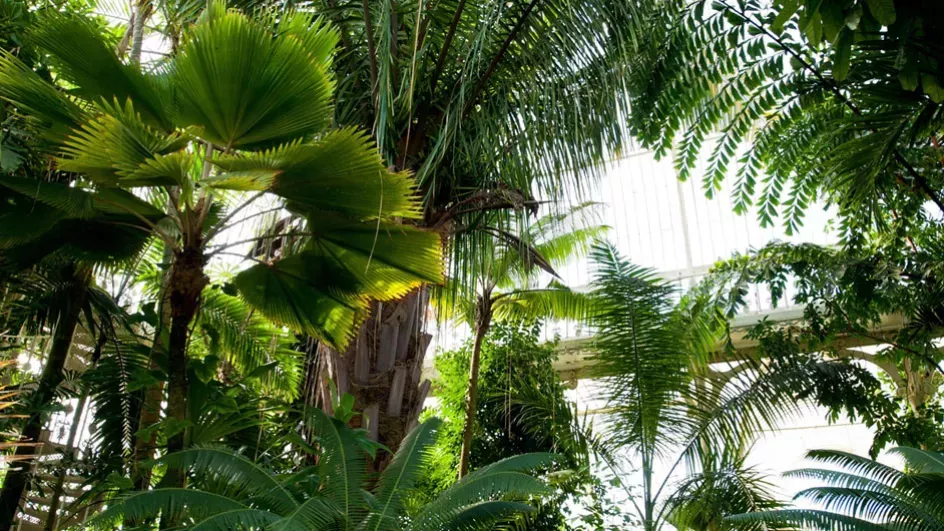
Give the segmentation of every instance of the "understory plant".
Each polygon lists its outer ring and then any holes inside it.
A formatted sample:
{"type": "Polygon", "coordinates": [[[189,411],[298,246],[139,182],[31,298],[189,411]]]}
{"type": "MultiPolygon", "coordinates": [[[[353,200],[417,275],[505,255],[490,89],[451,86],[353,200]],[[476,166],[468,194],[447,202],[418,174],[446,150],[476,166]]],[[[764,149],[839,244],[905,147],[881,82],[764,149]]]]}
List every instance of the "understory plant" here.
{"type": "Polygon", "coordinates": [[[944,528],[944,454],[910,447],[896,447],[888,451],[888,455],[902,459],[906,469],[900,470],[861,456],[834,450],[813,450],[807,454],[807,458],[827,468],[807,468],[786,472],[785,477],[824,482],[824,485],[804,489],[795,495],[794,500],[809,503],[815,508],[788,508],[731,516],[726,520],[735,525],[762,524],[771,526],[834,531],[875,531],[892,529],[903,531],[930,531],[944,528]]]}
{"type": "Polygon", "coordinates": [[[179,527],[205,530],[258,529],[311,531],[344,529],[437,531],[442,530],[488,530],[501,521],[513,521],[519,515],[533,511],[529,502],[539,499],[549,491],[545,482],[531,475],[527,471],[549,467],[556,459],[551,453],[519,455],[484,466],[430,500],[419,512],[408,517],[404,513],[405,494],[420,480],[426,459],[441,423],[436,418],[428,419],[410,433],[387,468],[374,480],[367,475],[367,455],[378,447],[366,438],[366,431],[352,429],[343,421],[313,409],[318,432],[318,445],[313,450],[316,464],[298,467],[289,473],[276,474],[229,448],[196,447],[164,456],[157,461],[163,467],[180,469],[192,480],[186,488],[160,488],[147,492],[133,493],[111,500],[107,509],[91,522],[93,529],[110,529],[147,522],[173,522],[179,527]]]}

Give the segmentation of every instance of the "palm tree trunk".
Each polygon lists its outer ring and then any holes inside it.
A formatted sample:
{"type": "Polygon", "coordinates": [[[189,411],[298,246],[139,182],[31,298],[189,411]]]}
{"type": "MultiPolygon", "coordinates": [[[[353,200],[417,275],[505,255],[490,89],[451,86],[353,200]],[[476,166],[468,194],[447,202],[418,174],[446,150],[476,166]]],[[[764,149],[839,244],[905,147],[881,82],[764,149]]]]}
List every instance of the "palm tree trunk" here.
{"type": "MultiPolygon", "coordinates": [[[[31,412],[21,433],[21,439],[25,442],[38,442],[43,424],[42,413],[46,411],[55,399],[57,390],[63,378],[63,369],[71,348],[73,338],[81,312],[86,300],[91,279],[91,271],[83,268],[72,271],[66,306],[61,310],[56,324],[51,347],[36,390],[30,398],[31,412]]],[[[10,468],[6,475],[0,497],[0,531],[11,530],[20,501],[27,486],[30,466],[32,461],[27,459],[18,462],[10,468]]],[[[34,449],[30,447],[17,447],[16,456],[31,454],[34,449]]]]}
{"type": "MultiPolygon", "coordinates": [[[[188,405],[187,400],[189,392],[187,369],[188,359],[187,350],[190,328],[198,309],[202,290],[208,284],[208,279],[203,270],[206,260],[200,242],[175,252],[175,258],[170,271],[170,286],[171,325],[168,349],[168,395],[166,412],[167,418],[176,421],[175,432],[168,437],[167,449],[168,453],[179,451],[185,448],[189,431],[185,426],[188,416],[188,405]]],[[[183,486],[184,476],[175,470],[169,470],[162,480],[162,485],[166,487],[183,486]]]]}
{"type": "Polygon", "coordinates": [[[481,350],[484,339],[489,329],[492,316],[490,296],[487,295],[480,300],[476,318],[476,332],[470,364],[470,378],[466,396],[465,420],[459,465],[458,477],[460,479],[468,473],[470,464],[469,462],[474,431],[477,408],[477,386],[480,364],[481,350]]]}
{"type": "MultiPolygon", "coordinates": [[[[367,429],[370,437],[396,451],[406,434],[416,425],[431,384],[428,379],[421,382],[423,363],[432,336],[424,332],[428,295],[426,288],[420,288],[398,301],[375,304],[370,315],[347,350],[340,353],[324,345],[319,345],[322,367],[316,404],[331,414],[328,378],[337,386],[339,393],[351,393],[355,398],[355,407],[364,413],[364,418],[354,420],[367,429]]],[[[375,470],[382,470],[389,462],[391,455],[386,455],[373,463],[375,470]]]]}

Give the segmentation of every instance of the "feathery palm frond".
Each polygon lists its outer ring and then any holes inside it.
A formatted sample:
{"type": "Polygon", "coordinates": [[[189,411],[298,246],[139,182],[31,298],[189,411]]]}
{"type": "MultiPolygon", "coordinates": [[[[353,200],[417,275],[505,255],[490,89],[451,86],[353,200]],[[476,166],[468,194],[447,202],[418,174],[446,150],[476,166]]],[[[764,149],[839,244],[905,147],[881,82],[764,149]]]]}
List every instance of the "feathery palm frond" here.
{"type": "Polygon", "coordinates": [[[932,468],[904,472],[846,452],[823,450],[814,450],[807,455],[813,460],[837,466],[842,470],[806,469],[791,472],[787,475],[824,481],[826,486],[809,488],[798,493],[795,499],[809,502],[822,509],[786,509],[733,516],[728,519],[733,523],[754,522],[788,525],[804,525],[817,529],[898,529],[916,531],[939,529],[944,523],[944,492],[939,488],[944,482],[944,472],[939,469],[940,454],[901,446],[890,453],[906,456],[909,467],[913,462],[928,465],[932,468]],[[937,489],[921,489],[926,481],[937,481],[937,489]]]}

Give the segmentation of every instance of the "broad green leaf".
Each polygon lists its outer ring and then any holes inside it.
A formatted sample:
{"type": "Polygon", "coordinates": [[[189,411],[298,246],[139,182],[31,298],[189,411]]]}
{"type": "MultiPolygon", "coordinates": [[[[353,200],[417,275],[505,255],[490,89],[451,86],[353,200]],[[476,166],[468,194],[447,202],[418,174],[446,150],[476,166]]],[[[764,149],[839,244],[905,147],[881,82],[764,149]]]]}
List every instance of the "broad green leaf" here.
{"type": "Polygon", "coordinates": [[[104,215],[125,215],[137,218],[141,217],[153,220],[159,219],[165,215],[159,209],[124,190],[109,187],[98,191],[90,191],[66,184],[13,177],[0,177],[0,187],[6,187],[62,211],[69,217],[87,219],[104,215]]]}
{"type": "Polygon", "coordinates": [[[246,190],[268,190],[288,200],[301,212],[332,210],[360,219],[397,217],[416,218],[420,216],[419,204],[413,189],[414,183],[407,174],[390,172],[384,165],[382,159],[368,136],[352,128],[330,132],[312,144],[293,143],[247,156],[227,156],[216,159],[215,164],[224,170],[223,174],[207,182],[213,187],[246,190]]]}
{"type": "Polygon", "coordinates": [[[835,50],[833,56],[833,77],[838,81],[844,80],[848,75],[850,67],[850,62],[854,37],[854,32],[844,27],[841,31],[838,40],[835,45],[835,50]]]}
{"type": "Polygon", "coordinates": [[[258,264],[240,273],[234,282],[242,297],[249,303],[275,322],[297,331],[318,337],[339,348],[346,346],[354,327],[360,322],[367,307],[367,301],[359,296],[360,283],[346,272],[313,252],[304,252],[281,260],[272,265],[258,264]]]}
{"type": "Polygon", "coordinates": [[[168,111],[170,96],[164,80],[159,77],[142,73],[137,66],[124,64],[117,56],[112,48],[103,41],[100,30],[89,21],[73,15],[55,15],[45,17],[39,26],[30,36],[30,40],[50,53],[61,74],[76,86],[76,93],[93,102],[109,102],[116,101],[123,105],[130,99],[147,124],[168,131],[173,129],[168,111]]]}
{"type": "Polygon", "coordinates": [[[884,26],[888,26],[894,23],[896,19],[896,14],[894,0],[864,0],[870,12],[877,21],[884,26]]]}
{"type": "Polygon", "coordinates": [[[310,216],[308,228],[312,235],[310,248],[358,281],[362,294],[376,300],[388,300],[400,297],[423,283],[443,283],[442,243],[439,234],[408,226],[379,222],[349,222],[326,216],[310,216]]]}
{"type": "Polygon", "coordinates": [[[798,9],[800,4],[800,0],[784,0],[781,5],[778,12],[771,25],[771,29],[776,32],[782,31],[785,23],[795,14],[798,9]]]}
{"type": "Polygon", "coordinates": [[[298,39],[285,36],[273,38],[268,29],[235,12],[229,12],[194,27],[173,65],[172,78],[179,100],[179,119],[183,124],[200,126],[204,129],[203,136],[212,143],[225,148],[256,148],[276,145],[319,133],[331,123],[333,113],[330,103],[333,84],[323,64],[316,62],[298,39]]]}
{"type": "MultiPolygon", "coordinates": [[[[120,178],[130,178],[132,182],[148,175],[154,176],[154,172],[160,168],[161,162],[155,162],[148,172],[139,173],[152,157],[180,151],[188,144],[189,138],[180,134],[164,134],[146,126],[130,100],[123,105],[100,105],[102,113],[85,123],[66,140],[62,150],[63,156],[58,159],[61,169],[84,174],[94,180],[114,187],[120,178]]],[[[168,169],[169,175],[161,176],[163,181],[169,181],[173,184],[181,182],[179,163],[177,168],[172,166],[168,169]]],[[[175,160],[180,163],[187,159],[182,155],[165,163],[175,160]]]]}
{"type": "Polygon", "coordinates": [[[41,78],[17,58],[5,51],[0,51],[0,96],[35,117],[40,118],[52,128],[47,133],[56,140],[61,140],[72,128],[77,127],[83,117],[82,109],[51,84],[41,78]]]}

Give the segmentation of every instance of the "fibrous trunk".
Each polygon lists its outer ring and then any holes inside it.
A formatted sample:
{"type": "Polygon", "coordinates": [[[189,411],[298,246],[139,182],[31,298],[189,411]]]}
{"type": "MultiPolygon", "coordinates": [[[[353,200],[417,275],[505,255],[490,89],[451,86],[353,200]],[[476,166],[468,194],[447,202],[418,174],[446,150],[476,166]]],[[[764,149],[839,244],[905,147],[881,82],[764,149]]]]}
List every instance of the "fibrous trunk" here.
{"type": "MultiPolygon", "coordinates": [[[[63,368],[67,359],[82,308],[87,298],[87,292],[91,278],[90,270],[79,269],[72,272],[68,296],[56,323],[51,346],[36,390],[28,400],[32,409],[21,433],[21,442],[38,442],[43,424],[42,413],[46,411],[55,399],[57,390],[63,378],[63,368]]],[[[6,475],[0,498],[0,530],[6,531],[12,528],[15,516],[22,496],[27,486],[31,459],[15,461],[6,475]]],[[[16,456],[24,456],[34,453],[35,447],[21,446],[16,449],[16,456]]]]}
{"type": "MultiPolygon", "coordinates": [[[[430,381],[422,378],[423,363],[431,337],[425,330],[428,295],[426,288],[420,288],[400,300],[374,304],[371,313],[345,351],[340,353],[323,344],[319,345],[320,376],[316,404],[331,414],[331,407],[329,378],[336,384],[339,393],[351,393],[355,398],[355,408],[363,413],[364,418],[355,420],[368,430],[369,436],[395,452],[405,436],[417,423],[430,387],[430,381]]],[[[384,455],[373,464],[377,470],[382,470],[389,461],[391,455],[384,455]]]]}

